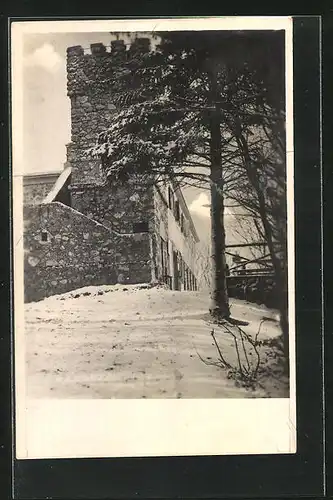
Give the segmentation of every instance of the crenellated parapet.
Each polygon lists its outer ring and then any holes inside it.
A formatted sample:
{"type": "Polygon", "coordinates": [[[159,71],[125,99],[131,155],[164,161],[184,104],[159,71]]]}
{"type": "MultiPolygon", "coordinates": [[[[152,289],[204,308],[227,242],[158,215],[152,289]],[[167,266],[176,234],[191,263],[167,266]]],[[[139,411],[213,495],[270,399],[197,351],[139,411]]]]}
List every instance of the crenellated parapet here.
{"type": "Polygon", "coordinates": [[[126,62],[132,59],[138,54],[143,54],[150,51],[151,42],[149,38],[137,38],[130,44],[125,44],[124,40],[112,40],[109,46],[99,43],[91,44],[89,49],[85,49],[80,45],[67,48],[67,92],[69,97],[83,95],[87,92],[98,92],[99,89],[105,89],[112,84],[112,78],[117,71],[121,71],[124,67],[126,62]]]}

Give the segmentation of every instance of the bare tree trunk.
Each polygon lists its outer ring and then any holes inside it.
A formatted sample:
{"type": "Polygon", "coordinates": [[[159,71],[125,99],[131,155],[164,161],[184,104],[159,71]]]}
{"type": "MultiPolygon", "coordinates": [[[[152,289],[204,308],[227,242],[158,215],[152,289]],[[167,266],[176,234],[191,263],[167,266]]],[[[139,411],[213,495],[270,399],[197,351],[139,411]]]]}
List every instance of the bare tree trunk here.
{"type": "MultiPolygon", "coordinates": [[[[211,234],[212,268],[212,287],[210,313],[214,318],[230,318],[230,313],[226,279],[225,242],[224,213],[224,200],[222,192],[223,188],[222,163],[222,147],[220,125],[220,112],[218,109],[211,115],[210,128],[210,132],[211,136],[210,141],[211,166],[210,168],[211,190],[211,234]]],[[[215,90],[213,86],[213,95],[215,90]]]]}

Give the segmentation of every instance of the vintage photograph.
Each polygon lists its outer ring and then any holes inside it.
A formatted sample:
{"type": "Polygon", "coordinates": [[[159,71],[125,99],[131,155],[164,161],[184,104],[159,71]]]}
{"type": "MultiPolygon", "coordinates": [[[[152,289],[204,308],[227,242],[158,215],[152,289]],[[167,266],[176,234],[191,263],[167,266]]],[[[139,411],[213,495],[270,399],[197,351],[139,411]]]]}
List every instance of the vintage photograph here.
{"type": "Polygon", "coordinates": [[[292,20],[288,18],[237,18],[13,22],[11,38],[12,142],[14,283],[15,442],[17,458],[48,458],[296,453],[294,262],[292,20]]]}
{"type": "Polygon", "coordinates": [[[25,33],[23,39],[22,66],[22,172],[25,370],[26,395],[30,398],[140,399],[159,398],[289,398],[289,364],[287,190],[285,30],[203,30],[25,33]]]}

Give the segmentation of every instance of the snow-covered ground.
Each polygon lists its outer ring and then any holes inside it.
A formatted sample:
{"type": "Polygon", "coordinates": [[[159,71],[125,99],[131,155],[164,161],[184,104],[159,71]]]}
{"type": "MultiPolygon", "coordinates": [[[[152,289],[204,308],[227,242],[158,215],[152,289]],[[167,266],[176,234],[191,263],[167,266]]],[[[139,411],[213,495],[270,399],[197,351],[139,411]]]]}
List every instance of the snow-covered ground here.
{"type": "MultiPolygon", "coordinates": [[[[199,356],[209,364],[217,358],[217,352],[210,333],[213,327],[223,355],[230,364],[237,363],[234,339],[220,328],[210,324],[208,315],[209,297],[204,292],[176,292],[159,287],[115,285],[85,288],[25,305],[26,358],[27,368],[27,397],[84,398],[232,398],[255,397],[288,397],[288,383],[282,372],[281,365],[271,347],[260,347],[260,355],[263,366],[270,368],[259,377],[260,385],[254,390],[238,386],[233,379],[228,378],[227,371],[216,366],[204,363],[199,356]]],[[[278,337],[280,333],[275,311],[241,301],[231,300],[232,317],[249,322],[243,329],[249,334],[255,337],[262,317],[269,317],[274,320],[262,323],[259,340],[278,337]]],[[[255,353],[250,350],[249,357],[251,363],[255,353]]]]}

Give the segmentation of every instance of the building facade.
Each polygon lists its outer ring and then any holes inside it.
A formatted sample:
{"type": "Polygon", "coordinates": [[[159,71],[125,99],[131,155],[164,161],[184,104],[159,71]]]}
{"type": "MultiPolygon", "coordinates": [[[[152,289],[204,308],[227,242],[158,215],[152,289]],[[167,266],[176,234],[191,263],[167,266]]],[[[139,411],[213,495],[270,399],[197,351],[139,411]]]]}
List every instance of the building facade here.
{"type": "MultiPolygon", "coordinates": [[[[114,64],[119,65],[126,55],[126,48],[120,39],[111,43],[111,51],[101,44],[93,44],[88,54],[82,47],[69,47],[67,53],[68,95],[71,101],[71,142],[67,147],[67,162],[63,171],[58,176],[54,173],[24,176],[24,237],[25,259],[25,301],[31,301],[90,285],[125,283],[163,282],[175,290],[196,290],[196,247],[198,237],[181,189],[170,181],[159,185],[137,181],[111,182],[105,177],[99,161],[88,157],[86,152],[89,147],[95,144],[98,134],[110,124],[115,107],[112,101],[112,89],[102,89],[94,84],[111,70],[114,64]]],[[[147,50],[147,42],[136,40],[128,50],[147,50]]]]}

